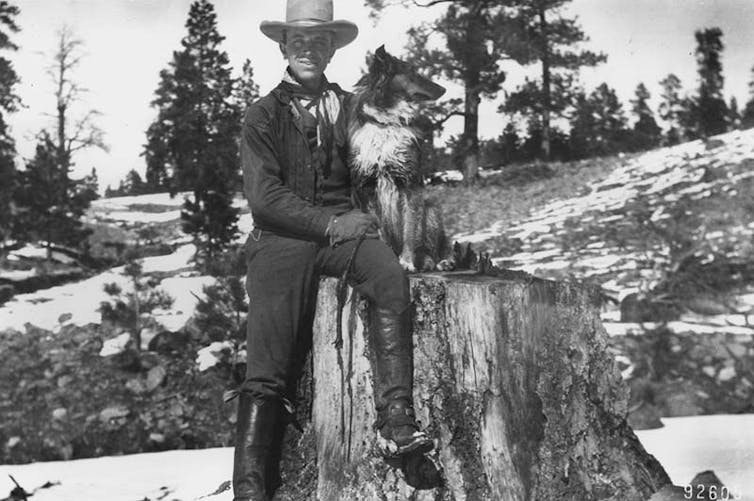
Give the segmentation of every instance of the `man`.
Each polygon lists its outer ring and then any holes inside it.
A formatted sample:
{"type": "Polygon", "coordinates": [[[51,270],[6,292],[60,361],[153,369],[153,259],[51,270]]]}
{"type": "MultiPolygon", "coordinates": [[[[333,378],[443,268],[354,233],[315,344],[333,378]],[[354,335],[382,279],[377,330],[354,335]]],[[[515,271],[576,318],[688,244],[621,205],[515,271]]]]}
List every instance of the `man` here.
{"type": "Polygon", "coordinates": [[[235,501],[269,500],[280,483],[278,464],[283,431],[305,353],[309,349],[319,275],[341,276],[352,256],[349,283],[370,300],[372,345],[375,353],[374,382],[378,432],[402,454],[431,449],[433,443],[417,426],[412,409],[412,345],[409,328],[409,292],[407,278],[392,250],[377,237],[376,218],[352,207],[347,155],[346,109],[350,96],[326,79],[323,73],[335,52],[355,39],[359,29],[349,21],[333,21],[332,0],[288,0],[286,22],[263,22],[259,29],[278,44],[288,65],[280,85],[248,108],[243,124],[241,146],[245,194],[249,202],[255,227],[247,242],[247,290],[250,300],[247,341],[247,375],[240,394],[233,481],[235,501]]]}

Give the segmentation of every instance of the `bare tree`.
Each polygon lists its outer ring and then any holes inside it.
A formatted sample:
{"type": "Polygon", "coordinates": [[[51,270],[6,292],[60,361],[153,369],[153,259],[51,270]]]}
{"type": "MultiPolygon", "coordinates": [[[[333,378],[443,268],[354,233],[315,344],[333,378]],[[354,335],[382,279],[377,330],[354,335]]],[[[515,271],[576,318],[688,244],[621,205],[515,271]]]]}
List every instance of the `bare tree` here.
{"type": "Polygon", "coordinates": [[[76,152],[93,147],[108,151],[108,147],[104,140],[104,132],[96,125],[95,120],[102,113],[92,108],[75,118],[72,109],[76,103],[81,101],[83,95],[89,91],[75,80],[73,74],[84,56],[83,47],[83,41],[77,38],[71,28],[64,25],[57,33],[57,46],[53,58],[53,62],[47,67],[47,73],[56,87],[54,93],[56,100],[56,127],[55,142],[61,169],[67,175],[72,165],[73,156],[76,152]]]}

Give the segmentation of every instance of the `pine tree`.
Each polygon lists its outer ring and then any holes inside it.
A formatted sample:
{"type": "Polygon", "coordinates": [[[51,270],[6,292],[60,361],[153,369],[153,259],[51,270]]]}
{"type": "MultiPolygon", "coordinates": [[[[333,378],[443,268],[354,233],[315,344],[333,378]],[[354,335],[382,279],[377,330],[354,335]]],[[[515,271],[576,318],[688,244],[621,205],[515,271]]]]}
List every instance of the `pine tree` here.
{"type": "Polygon", "coordinates": [[[254,81],[254,71],[250,60],[246,59],[242,67],[242,73],[237,82],[234,94],[237,104],[241,110],[245,110],[248,106],[257,100],[260,96],[258,84],[254,81]]]}
{"type": "MultiPolygon", "coordinates": [[[[3,54],[0,58],[0,220],[0,261],[4,254],[3,250],[7,239],[11,238],[11,228],[13,223],[14,207],[12,201],[17,179],[17,174],[14,161],[16,156],[15,143],[8,130],[6,115],[17,111],[20,104],[20,99],[15,89],[19,79],[10,60],[3,54]]],[[[12,51],[17,50],[17,46],[10,41],[11,33],[17,33],[19,29],[15,22],[15,18],[20,12],[18,7],[5,0],[1,0],[0,5],[0,51],[12,51]]]]}
{"type": "Polygon", "coordinates": [[[727,127],[728,110],[722,93],[724,80],[722,69],[721,54],[724,47],[722,40],[722,31],[718,28],[712,28],[694,32],[697,43],[696,56],[698,65],[699,83],[698,93],[693,102],[693,125],[690,133],[695,137],[707,137],[725,132],[727,127]]]}
{"type": "Polygon", "coordinates": [[[640,82],[635,91],[635,98],[631,101],[633,113],[637,119],[633,127],[632,140],[632,149],[641,151],[653,148],[660,144],[662,132],[655,119],[654,114],[649,106],[648,102],[651,96],[644,84],[640,82]]]}
{"type": "Polygon", "coordinates": [[[34,158],[27,163],[25,169],[19,172],[19,181],[14,197],[18,204],[18,212],[15,219],[14,232],[20,238],[30,241],[37,240],[45,243],[50,258],[53,243],[78,248],[82,247],[91,231],[83,226],[82,218],[91,201],[97,198],[96,171],[83,179],[71,179],[67,170],[60,169],[59,148],[47,132],[41,132],[34,158]]]}
{"type": "Polygon", "coordinates": [[[179,191],[190,191],[192,196],[186,198],[181,216],[183,230],[193,236],[197,244],[197,258],[207,259],[226,246],[237,234],[238,210],[232,206],[234,190],[240,183],[237,138],[240,128],[241,111],[235,91],[239,84],[232,78],[227,54],[219,48],[224,38],[218,32],[214,6],[207,0],[197,0],[191,4],[186,26],[188,33],[181,42],[182,49],[174,52],[169,68],[160,71],[160,81],[152,106],[158,109],[158,115],[147,131],[147,142],[144,152],[147,164],[147,183],[151,189],[166,186],[173,196],[179,191]]]}
{"type": "Polygon", "coordinates": [[[728,130],[737,130],[741,129],[742,121],[742,116],[739,110],[737,100],[734,95],[730,99],[728,107],[728,130]]]}
{"type": "Polygon", "coordinates": [[[622,106],[614,90],[605,83],[601,83],[588,97],[582,93],[577,95],[575,108],[571,121],[571,150],[575,158],[581,158],[614,154],[627,148],[627,137],[626,120],[622,106]]]}
{"type": "MultiPolygon", "coordinates": [[[[416,1],[404,0],[399,2],[405,6],[431,7],[441,3],[447,4],[447,9],[436,21],[413,27],[409,30],[408,61],[434,77],[444,77],[461,85],[465,96],[461,99],[448,99],[435,108],[437,112],[434,121],[438,129],[452,116],[462,116],[464,121],[463,133],[458,144],[466,184],[474,184],[479,163],[479,107],[483,98],[492,99],[497,95],[505,78],[505,74],[500,68],[500,61],[515,60],[522,63],[528,63],[533,53],[522,43],[525,27],[521,19],[517,19],[509,9],[517,0],[494,1],[490,0],[430,0],[424,3],[416,1]],[[440,43],[442,50],[435,48],[436,41],[440,43]]],[[[367,5],[371,6],[374,14],[391,4],[380,0],[366,0],[367,5]]]]}
{"type": "Polygon", "coordinates": [[[683,124],[687,121],[685,117],[690,114],[680,93],[682,86],[680,79],[672,73],[659,82],[662,89],[661,97],[661,101],[659,105],[659,117],[668,124],[668,128],[665,133],[664,145],[674,145],[679,143],[684,139],[683,132],[683,124]]]}
{"type": "Polygon", "coordinates": [[[749,99],[746,104],[743,111],[742,116],[742,128],[746,129],[754,127],[754,68],[753,66],[751,71],[752,77],[748,85],[749,89],[749,99]]]}
{"type": "Polygon", "coordinates": [[[563,6],[571,0],[519,0],[518,17],[525,22],[525,43],[534,56],[534,60],[541,64],[541,75],[538,81],[528,80],[512,94],[501,108],[503,111],[527,114],[534,113],[540,116],[541,132],[541,156],[548,160],[551,155],[551,119],[563,116],[573,100],[573,84],[576,72],[583,66],[594,66],[606,60],[606,56],[601,53],[577,49],[578,45],[589,39],[573,18],[564,16],[563,6]]]}

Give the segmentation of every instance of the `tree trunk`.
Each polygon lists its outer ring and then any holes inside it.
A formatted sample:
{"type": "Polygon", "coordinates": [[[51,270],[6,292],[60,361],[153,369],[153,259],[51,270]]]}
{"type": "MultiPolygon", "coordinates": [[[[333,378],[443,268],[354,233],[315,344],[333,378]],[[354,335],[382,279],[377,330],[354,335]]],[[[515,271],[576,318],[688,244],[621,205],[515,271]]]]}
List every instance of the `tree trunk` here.
{"type": "Polygon", "coordinates": [[[479,91],[475,89],[475,85],[467,84],[465,100],[465,113],[463,139],[463,166],[464,184],[468,186],[475,186],[478,173],[479,160],[478,117],[480,101],[481,101],[479,91]]]}
{"type": "Polygon", "coordinates": [[[438,444],[431,456],[441,476],[439,485],[432,476],[432,467],[418,472],[390,468],[374,451],[374,420],[368,327],[362,321],[367,305],[359,300],[346,305],[343,323],[344,342],[340,356],[333,344],[336,334],[335,279],[325,279],[319,293],[312,348],[313,397],[312,418],[294,453],[302,458],[297,471],[285,473],[286,483],[297,484],[295,493],[280,492],[282,499],[356,500],[404,500],[587,501],[591,500],[644,501],[670,480],[658,462],[647,454],[626,423],[627,391],[607,349],[606,337],[598,315],[599,295],[580,286],[536,279],[522,273],[506,272],[498,278],[466,273],[413,275],[411,279],[415,371],[414,396],[417,416],[438,444]],[[425,480],[436,487],[421,486],[425,480]]]}
{"type": "Polygon", "coordinates": [[[549,51],[546,15],[544,7],[540,6],[539,14],[540,20],[540,27],[542,39],[542,76],[543,80],[542,85],[542,135],[541,152],[544,160],[549,162],[551,154],[551,140],[550,119],[551,97],[551,83],[549,51]]]}

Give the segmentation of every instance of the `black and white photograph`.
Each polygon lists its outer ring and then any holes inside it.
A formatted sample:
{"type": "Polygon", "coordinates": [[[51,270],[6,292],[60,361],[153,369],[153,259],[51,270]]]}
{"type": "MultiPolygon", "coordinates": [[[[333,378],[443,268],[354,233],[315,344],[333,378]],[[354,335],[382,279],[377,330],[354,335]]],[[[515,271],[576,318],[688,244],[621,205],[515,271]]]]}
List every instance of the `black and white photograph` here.
{"type": "Polygon", "coordinates": [[[754,1],[739,0],[0,0],[0,501],[754,501],[754,1]]]}

